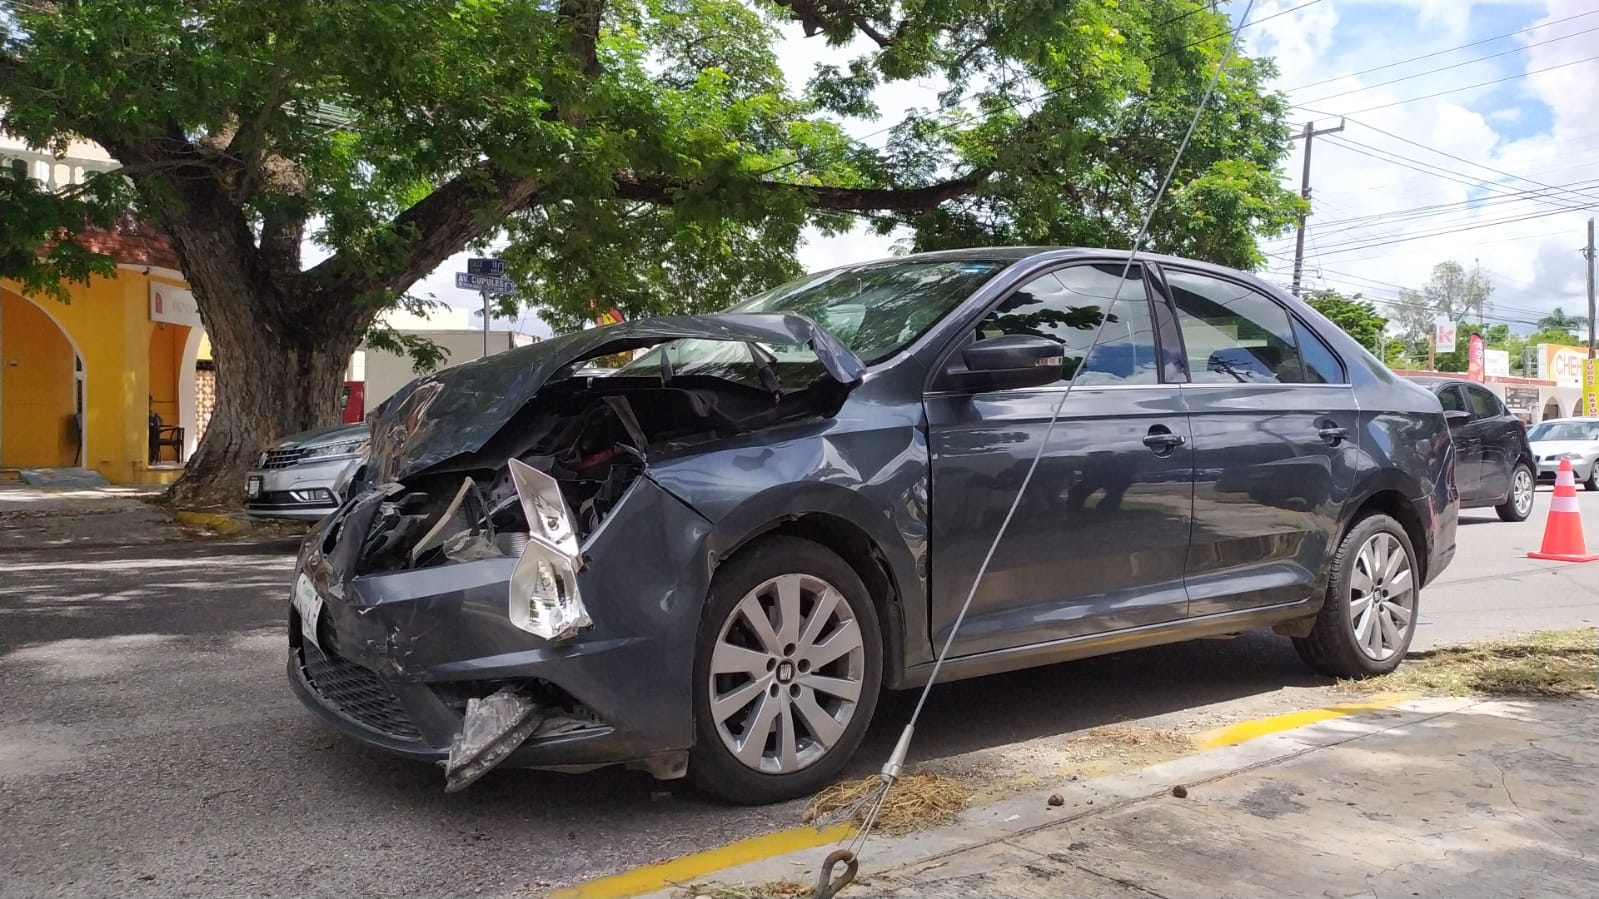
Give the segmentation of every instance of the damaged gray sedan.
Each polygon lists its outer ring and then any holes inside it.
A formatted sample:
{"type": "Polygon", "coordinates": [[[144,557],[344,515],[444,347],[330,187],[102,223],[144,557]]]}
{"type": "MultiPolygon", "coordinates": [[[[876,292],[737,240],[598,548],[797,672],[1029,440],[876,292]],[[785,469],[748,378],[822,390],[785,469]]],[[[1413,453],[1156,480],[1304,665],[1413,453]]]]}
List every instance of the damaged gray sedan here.
{"type": "Polygon", "coordinates": [[[361,742],[444,767],[447,789],[460,789],[500,763],[569,772],[626,764],[665,779],[685,776],[725,800],[759,803],[806,795],[835,777],[861,741],[881,690],[923,684],[1042,440],[1037,473],[977,590],[940,678],[968,677],[1143,646],[1276,625],[1318,670],[1355,677],[1397,666],[1415,628],[1417,594],[1454,553],[1453,447],[1436,398],[1402,381],[1310,309],[1250,276],[1190,261],[1081,250],[990,249],[914,256],[809,275],[717,315],[636,321],[567,335],[424,376],[400,391],[377,414],[367,463],[340,509],[315,527],[300,551],[289,619],[289,680],[307,707],[361,742]],[[580,375],[582,362],[630,350],[643,352],[608,378],[580,375]]]}

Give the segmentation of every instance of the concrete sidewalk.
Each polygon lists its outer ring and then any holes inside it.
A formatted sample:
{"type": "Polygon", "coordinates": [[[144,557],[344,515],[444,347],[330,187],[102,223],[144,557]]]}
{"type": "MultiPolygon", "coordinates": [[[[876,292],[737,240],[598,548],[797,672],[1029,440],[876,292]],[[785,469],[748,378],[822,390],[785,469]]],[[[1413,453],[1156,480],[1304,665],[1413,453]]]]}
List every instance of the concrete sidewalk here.
{"type": "Polygon", "coordinates": [[[160,494],[160,487],[115,487],[47,488],[0,482],[0,551],[79,546],[137,545],[167,542],[185,539],[170,513],[145,501],[160,494]]]}
{"type": "MultiPolygon", "coordinates": [[[[1044,793],[969,812],[955,825],[904,839],[873,837],[862,854],[860,880],[840,895],[964,899],[968,897],[1286,897],[1290,896],[1589,897],[1599,894],[1599,860],[1584,855],[1599,845],[1599,698],[1558,701],[1417,700],[1383,711],[1328,721],[1112,778],[1059,785],[1065,805],[1050,809],[1044,793]]],[[[812,882],[826,848],[723,871],[718,882],[757,884],[782,879],[812,882]]]]}

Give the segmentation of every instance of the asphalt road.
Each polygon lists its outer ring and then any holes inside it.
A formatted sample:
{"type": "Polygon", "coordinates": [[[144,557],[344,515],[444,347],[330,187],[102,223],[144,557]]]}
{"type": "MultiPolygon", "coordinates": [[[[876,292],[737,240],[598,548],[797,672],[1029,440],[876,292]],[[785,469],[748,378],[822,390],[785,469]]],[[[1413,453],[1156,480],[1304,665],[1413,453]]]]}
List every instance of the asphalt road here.
{"type": "MultiPolygon", "coordinates": [[[[0,897],[519,896],[794,824],[798,804],[751,810],[721,808],[680,785],[661,785],[640,774],[607,771],[577,777],[501,770],[461,794],[445,795],[441,771],[367,751],[333,733],[300,707],[285,684],[283,621],[292,545],[158,544],[97,550],[78,547],[0,553],[0,897]]],[[[1115,722],[1189,722],[1246,717],[1323,684],[1306,673],[1285,641],[1252,633],[1236,640],[1160,648],[939,687],[919,728],[913,760],[1007,759],[1088,727],[1115,722]]],[[[1541,536],[1548,491],[1542,491],[1533,521],[1507,526],[1487,512],[1467,512],[1455,565],[1425,595],[1417,648],[1498,634],[1591,624],[1599,617],[1599,565],[1567,566],[1525,560],[1541,536]]],[[[912,696],[885,700],[859,766],[863,774],[880,764],[909,713],[912,696]]],[[[1580,494],[1589,541],[1599,538],[1599,494],[1580,494]]]]}

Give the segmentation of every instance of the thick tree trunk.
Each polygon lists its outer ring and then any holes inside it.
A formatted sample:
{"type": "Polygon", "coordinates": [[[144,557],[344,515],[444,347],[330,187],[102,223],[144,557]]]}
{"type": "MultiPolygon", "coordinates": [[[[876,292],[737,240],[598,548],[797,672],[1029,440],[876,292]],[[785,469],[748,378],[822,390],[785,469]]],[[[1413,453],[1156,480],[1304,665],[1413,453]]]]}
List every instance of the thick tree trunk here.
{"type": "Polygon", "coordinates": [[[168,496],[177,505],[187,508],[236,508],[242,503],[246,473],[255,467],[262,449],[278,437],[337,422],[339,390],[348,361],[359,340],[359,332],[347,323],[325,320],[345,318],[324,307],[322,321],[280,322],[249,314],[256,307],[243,284],[235,287],[238,295],[210,296],[203,309],[216,367],[217,405],[198,448],[168,496]]]}

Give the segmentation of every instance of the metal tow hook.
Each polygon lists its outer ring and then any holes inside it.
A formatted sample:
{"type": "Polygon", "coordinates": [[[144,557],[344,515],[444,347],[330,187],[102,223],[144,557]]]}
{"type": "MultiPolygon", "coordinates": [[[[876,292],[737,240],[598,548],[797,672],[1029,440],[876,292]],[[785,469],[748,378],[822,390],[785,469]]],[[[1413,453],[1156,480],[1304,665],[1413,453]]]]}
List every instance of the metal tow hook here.
{"type": "Polygon", "coordinates": [[[854,853],[847,849],[838,849],[828,855],[819,874],[817,888],[811,899],[833,899],[838,892],[854,881],[858,868],[858,862],[854,853]],[[845,864],[845,870],[836,879],[832,879],[832,870],[840,863],[845,864]]]}

